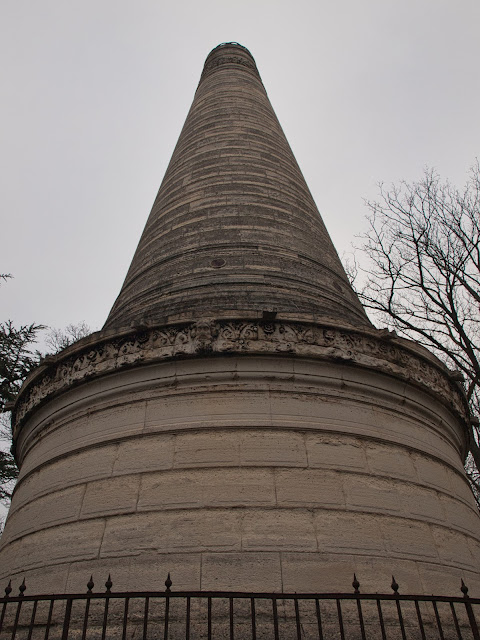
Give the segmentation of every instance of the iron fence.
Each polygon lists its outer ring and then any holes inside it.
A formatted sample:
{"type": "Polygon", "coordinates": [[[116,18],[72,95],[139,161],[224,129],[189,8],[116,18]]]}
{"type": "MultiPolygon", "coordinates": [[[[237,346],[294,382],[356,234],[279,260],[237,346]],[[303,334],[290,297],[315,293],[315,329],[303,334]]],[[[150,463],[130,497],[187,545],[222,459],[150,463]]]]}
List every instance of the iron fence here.
{"type": "Polygon", "coordinates": [[[115,592],[109,575],[104,592],[95,592],[92,577],[87,585],[87,592],[82,594],[28,595],[24,581],[17,596],[13,596],[10,582],[5,591],[5,597],[0,598],[0,638],[7,640],[133,640],[210,640],[214,638],[236,640],[377,640],[434,640],[480,640],[479,625],[480,599],[468,597],[468,587],[461,581],[462,596],[454,597],[399,594],[399,585],[392,579],[391,594],[361,594],[359,580],[354,576],[353,593],[263,593],[204,591],[172,591],[170,576],[165,580],[166,590],[161,592],[115,592]]]}

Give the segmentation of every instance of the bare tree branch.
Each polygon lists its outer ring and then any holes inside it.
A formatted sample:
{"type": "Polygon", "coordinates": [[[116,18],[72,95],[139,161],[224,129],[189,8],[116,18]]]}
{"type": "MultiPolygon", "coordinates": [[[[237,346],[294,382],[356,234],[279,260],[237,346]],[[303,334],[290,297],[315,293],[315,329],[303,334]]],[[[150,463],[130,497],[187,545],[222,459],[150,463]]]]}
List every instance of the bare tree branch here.
{"type": "Polygon", "coordinates": [[[363,237],[363,248],[369,264],[356,267],[365,277],[366,284],[358,293],[366,308],[371,310],[378,319],[405,337],[415,340],[431,350],[451,368],[460,370],[466,378],[465,389],[470,405],[472,420],[470,435],[470,453],[466,467],[474,491],[480,497],[480,445],[477,425],[480,411],[480,167],[477,160],[470,170],[468,181],[462,191],[442,180],[434,170],[427,169],[420,181],[411,184],[404,182],[389,188],[380,183],[380,200],[365,202],[370,210],[369,229],[363,237]]]}

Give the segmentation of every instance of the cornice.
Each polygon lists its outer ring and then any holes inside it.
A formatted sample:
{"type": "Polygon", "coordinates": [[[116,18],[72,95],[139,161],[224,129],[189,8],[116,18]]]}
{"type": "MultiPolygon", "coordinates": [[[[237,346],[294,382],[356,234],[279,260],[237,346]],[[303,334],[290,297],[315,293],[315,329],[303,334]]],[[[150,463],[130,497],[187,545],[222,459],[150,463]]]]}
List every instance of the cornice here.
{"type": "Polygon", "coordinates": [[[75,386],[124,369],[172,359],[225,355],[287,355],[343,363],[375,370],[414,384],[434,395],[464,422],[468,420],[468,406],[462,388],[451,377],[447,368],[425,349],[386,330],[358,330],[352,327],[338,327],[310,322],[215,319],[206,318],[198,321],[132,329],[123,333],[100,332],[82,340],[54,356],[48,358],[28,377],[15,402],[12,422],[15,439],[22,425],[35,410],[51,398],[75,386]]]}
{"type": "Polygon", "coordinates": [[[51,398],[75,386],[124,369],[173,359],[227,355],[285,355],[316,359],[363,367],[389,375],[423,388],[428,393],[435,396],[464,422],[468,420],[468,406],[461,386],[451,378],[449,371],[439,360],[425,349],[386,330],[358,329],[311,322],[247,320],[243,319],[218,319],[205,318],[197,321],[137,328],[120,333],[111,331],[99,332],[82,340],[54,356],[47,358],[26,380],[15,402],[12,420],[14,439],[18,436],[21,427],[32,413],[51,398]]]}

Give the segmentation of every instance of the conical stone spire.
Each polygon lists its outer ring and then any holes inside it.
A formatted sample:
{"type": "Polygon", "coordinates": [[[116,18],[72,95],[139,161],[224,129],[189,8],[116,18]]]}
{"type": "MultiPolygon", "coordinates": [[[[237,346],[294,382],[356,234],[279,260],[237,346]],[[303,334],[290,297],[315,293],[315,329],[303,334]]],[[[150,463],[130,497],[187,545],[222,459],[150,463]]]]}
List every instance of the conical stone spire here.
{"type": "Polygon", "coordinates": [[[235,43],[219,45],[208,55],[195,97],[123,286],[105,325],[106,329],[119,329],[146,323],[156,324],[211,315],[217,317],[259,316],[264,310],[275,311],[282,316],[327,321],[366,327],[371,326],[359,301],[349,283],[334,247],[267,96],[253,58],[247,49],[235,43]]]}

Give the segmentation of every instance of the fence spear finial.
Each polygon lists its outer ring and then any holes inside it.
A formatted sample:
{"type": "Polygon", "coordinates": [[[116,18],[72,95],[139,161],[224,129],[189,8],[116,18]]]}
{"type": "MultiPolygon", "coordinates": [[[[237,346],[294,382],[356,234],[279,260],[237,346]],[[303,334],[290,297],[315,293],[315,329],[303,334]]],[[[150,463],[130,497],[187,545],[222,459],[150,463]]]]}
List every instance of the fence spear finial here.
{"type": "Polygon", "coordinates": [[[105,584],[107,594],[111,592],[111,588],[113,584],[111,579],[111,575],[109,573],[108,578],[105,584]]]}
{"type": "Polygon", "coordinates": [[[11,580],[11,579],[10,579],[8,584],[6,588],[5,589],[5,596],[7,599],[12,591],[11,580]]]}
{"type": "Polygon", "coordinates": [[[165,582],[166,590],[167,594],[168,593],[171,591],[172,581],[170,575],[170,571],[167,576],[167,578],[165,582]]]}
{"type": "Polygon", "coordinates": [[[354,579],[352,583],[353,589],[354,587],[354,592],[355,594],[359,594],[360,592],[359,590],[360,584],[357,578],[355,572],[354,575],[354,579]]]}
{"type": "Polygon", "coordinates": [[[399,586],[395,580],[394,576],[392,574],[392,580],[391,587],[394,592],[395,595],[398,595],[398,592],[399,586]]]}
{"type": "Polygon", "coordinates": [[[26,589],[25,578],[24,576],[23,581],[19,588],[19,596],[21,597],[23,596],[26,589]]]}
{"type": "Polygon", "coordinates": [[[469,598],[468,593],[469,590],[465,583],[463,579],[461,579],[461,590],[464,595],[464,598],[469,598]]]}
{"type": "Polygon", "coordinates": [[[94,586],[93,577],[93,575],[91,575],[89,580],[87,584],[87,593],[92,593],[92,590],[94,586]]]}

